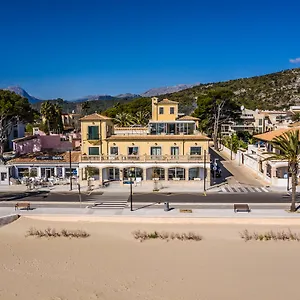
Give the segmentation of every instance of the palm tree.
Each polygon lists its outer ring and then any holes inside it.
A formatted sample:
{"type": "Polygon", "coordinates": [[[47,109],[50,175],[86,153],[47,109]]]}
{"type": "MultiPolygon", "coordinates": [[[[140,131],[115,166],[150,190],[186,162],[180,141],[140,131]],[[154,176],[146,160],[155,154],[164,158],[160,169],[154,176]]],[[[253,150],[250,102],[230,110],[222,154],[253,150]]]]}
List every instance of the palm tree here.
{"type": "Polygon", "coordinates": [[[114,119],[116,125],[118,125],[120,127],[129,127],[129,126],[134,124],[134,122],[133,118],[131,114],[124,112],[120,112],[122,113],[117,114],[114,119]]]}
{"type": "Polygon", "coordinates": [[[295,122],[299,122],[300,120],[300,113],[296,113],[292,115],[292,121],[295,122]]]}
{"type": "Polygon", "coordinates": [[[150,113],[147,111],[137,111],[137,112],[133,118],[134,123],[138,125],[146,126],[148,124],[150,113]]]}
{"type": "Polygon", "coordinates": [[[290,131],[283,134],[279,136],[274,138],[271,142],[271,144],[278,153],[266,153],[271,155],[265,160],[286,160],[288,163],[288,173],[291,172],[292,176],[292,198],[290,210],[292,212],[296,212],[296,193],[297,177],[299,169],[300,148],[299,135],[299,129],[294,131],[290,131]]]}

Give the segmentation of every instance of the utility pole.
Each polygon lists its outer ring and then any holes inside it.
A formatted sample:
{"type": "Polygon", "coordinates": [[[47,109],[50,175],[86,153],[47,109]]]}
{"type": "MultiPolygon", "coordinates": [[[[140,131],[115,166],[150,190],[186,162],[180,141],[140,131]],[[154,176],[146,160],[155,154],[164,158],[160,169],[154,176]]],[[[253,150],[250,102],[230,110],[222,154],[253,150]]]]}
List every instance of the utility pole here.
{"type": "Polygon", "coordinates": [[[70,191],[72,191],[72,172],[71,167],[72,169],[72,162],[71,158],[72,160],[71,150],[69,150],[69,167],[70,181],[70,191]]]}

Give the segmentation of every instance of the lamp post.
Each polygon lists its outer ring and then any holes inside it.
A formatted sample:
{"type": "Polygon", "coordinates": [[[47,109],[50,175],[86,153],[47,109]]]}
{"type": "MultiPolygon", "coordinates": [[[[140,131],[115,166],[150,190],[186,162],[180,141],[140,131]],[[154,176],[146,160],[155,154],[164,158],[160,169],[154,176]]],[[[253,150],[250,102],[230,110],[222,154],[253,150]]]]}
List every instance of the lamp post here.
{"type": "Polygon", "coordinates": [[[206,191],[206,150],[204,150],[204,194],[206,191]]]}
{"type": "Polygon", "coordinates": [[[231,145],[230,148],[230,160],[232,160],[232,154],[233,142],[232,137],[232,133],[231,131],[230,138],[231,145]]]}
{"type": "Polygon", "coordinates": [[[80,204],[80,209],[81,207],[82,200],[81,195],[81,189],[79,188],[81,188],[79,183],[77,184],[78,190],[78,192],[80,204]]]}
{"type": "Polygon", "coordinates": [[[133,211],[133,196],[132,183],[133,183],[132,181],[133,173],[131,169],[129,169],[130,186],[130,211],[133,211]]]}
{"type": "Polygon", "coordinates": [[[289,191],[289,185],[290,171],[290,163],[288,162],[287,178],[287,191],[289,191]]]}
{"type": "Polygon", "coordinates": [[[133,202],[132,195],[133,197],[132,192],[132,177],[130,177],[130,211],[133,211],[133,202]]]}
{"type": "Polygon", "coordinates": [[[69,150],[69,168],[70,172],[69,170],[70,178],[70,191],[72,191],[72,172],[71,167],[72,169],[72,163],[71,158],[72,158],[71,154],[71,150],[69,150]]]}

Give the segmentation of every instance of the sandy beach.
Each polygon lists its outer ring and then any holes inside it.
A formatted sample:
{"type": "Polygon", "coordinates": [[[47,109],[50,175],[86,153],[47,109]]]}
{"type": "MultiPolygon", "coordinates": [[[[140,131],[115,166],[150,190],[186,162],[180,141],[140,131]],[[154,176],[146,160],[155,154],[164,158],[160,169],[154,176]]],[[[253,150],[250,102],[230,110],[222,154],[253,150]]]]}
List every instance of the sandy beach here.
{"type": "Polygon", "coordinates": [[[294,232],[300,232],[300,225],[280,225],[218,224],[149,224],[124,223],[44,221],[22,217],[16,221],[0,228],[0,255],[1,259],[0,278],[0,299],[76,300],[105,299],[134,300],[138,299],[159,300],[178,300],[195,299],[212,300],[297,299],[298,295],[297,287],[300,264],[297,258],[300,248],[300,242],[244,242],[238,234],[244,229],[261,231],[291,228],[294,232]],[[151,240],[141,243],[133,239],[131,232],[138,229],[150,231],[187,232],[192,231],[200,234],[205,238],[200,242],[192,242],[151,240]],[[84,229],[92,235],[86,239],[51,238],[53,239],[25,237],[26,231],[31,227],[42,229],[49,227],[60,229],[84,229]]]}

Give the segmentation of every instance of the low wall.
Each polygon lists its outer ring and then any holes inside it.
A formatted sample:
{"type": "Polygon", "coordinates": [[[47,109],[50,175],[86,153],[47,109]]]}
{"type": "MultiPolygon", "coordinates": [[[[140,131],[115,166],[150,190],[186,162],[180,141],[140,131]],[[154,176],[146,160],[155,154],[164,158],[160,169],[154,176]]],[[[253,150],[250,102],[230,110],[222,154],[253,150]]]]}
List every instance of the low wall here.
{"type": "MultiPolygon", "coordinates": [[[[222,152],[224,152],[229,158],[231,155],[231,150],[223,145],[222,144],[221,151],[222,152]]],[[[236,152],[235,154],[232,150],[232,160],[236,160],[236,155],[237,157],[236,152]]]]}
{"type": "Polygon", "coordinates": [[[258,164],[256,158],[252,157],[248,154],[244,154],[244,165],[248,167],[257,172],[258,170],[258,164]]]}
{"type": "Polygon", "coordinates": [[[19,215],[16,214],[12,215],[4,216],[0,217],[0,226],[3,226],[8,224],[16,220],[21,216],[19,215]]]}

